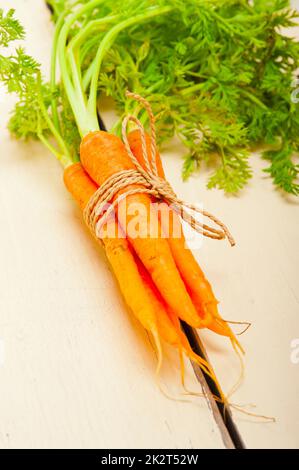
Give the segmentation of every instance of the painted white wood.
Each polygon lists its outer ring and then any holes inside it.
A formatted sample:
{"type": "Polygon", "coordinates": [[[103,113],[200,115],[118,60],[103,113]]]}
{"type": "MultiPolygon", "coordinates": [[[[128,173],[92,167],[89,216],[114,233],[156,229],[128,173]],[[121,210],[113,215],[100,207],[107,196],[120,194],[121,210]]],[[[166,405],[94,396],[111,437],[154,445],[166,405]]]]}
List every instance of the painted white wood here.
{"type": "MultiPolygon", "coordinates": [[[[63,185],[61,167],[39,143],[24,144],[11,139],[5,127],[13,99],[1,95],[0,245],[0,351],[2,358],[0,362],[0,448],[96,447],[107,448],[174,448],[223,447],[222,441],[211,414],[202,398],[186,403],[168,400],[158,389],[155,373],[156,361],[154,352],[145,334],[130,315],[125,307],[101,249],[96,246],[82,223],[80,214],[63,185]]],[[[48,13],[41,1],[1,0],[1,8],[14,7],[27,32],[26,48],[43,64],[43,70],[47,75],[52,29],[48,13]]],[[[182,399],[177,356],[172,361],[166,360],[161,379],[164,389],[182,399]]],[[[198,385],[190,371],[190,386],[200,392],[198,385]]]]}
{"type": "MultiPolygon", "coordinates": [[[[220,448],[224,446],[205,402],[199,398],[187,403],[170,401],[161,394],[155,382],[155,356],[146,336],[126,310],[104,257],[84,228],[79,212],[63,186],[61,167],[39,143],[24,144],[11,139],[4,125],[14,99],[4,95],[0,90],[1,114],[0,213],[0,448],[92,447],[115,448],[153,447],[220,448]]],[[[270,181],[261,171],[265,164],[253,154],[254,179],[239,198],[224,197],[222,192],[205,190],[206,173],[191,178],[188,183],[182,183],[180,175],[182,149],[174,146],[164,149],[163,156],[167,174],[176,191],[187,200],[204,203],[204,207],[220,216],[230,226],[238,245],[232,249],[224,242],[205,240],[201,249],[194,252],[216,290],[224,317],[233,320],[250,320],[253,327],[241,338],[246,351],[246,378],[232,400],[238,403],[256,403],[256,412],[276,416],[277,423],[263,424],[235,413],[236,419],[248,447],[298,447],[299,411],[297,401],[299,393],[299,365],[291,362],[291,341],[299,336],[298,313],[298,203],[295,198],[283,196],[273,189],[270,181]]],[[[52,27],[43,2],[31,0],[1,0],[1,8],[15,7],[27,31],[26,47],[41,63],[47,76],[52,27]]],[[[238,365],[226,341],[204,332],[202,337],[224,388],[228,389],[237,375],[238,365]]],[[[162,372],[163,387],[176,396],[180,395],[179,370],[170,351],[162,372]]],[[[190,388],[199,389],[189,369],[190,388]]],[[[111,121],[114,115],[107,108],[105,118],[111,121]]]]}

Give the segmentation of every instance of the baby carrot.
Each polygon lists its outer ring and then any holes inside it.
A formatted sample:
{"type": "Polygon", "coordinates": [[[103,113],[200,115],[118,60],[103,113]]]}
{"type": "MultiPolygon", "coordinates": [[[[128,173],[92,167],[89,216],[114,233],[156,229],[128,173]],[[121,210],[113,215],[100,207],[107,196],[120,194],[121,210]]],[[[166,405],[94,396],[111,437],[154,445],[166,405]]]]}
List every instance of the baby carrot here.
{"type": "MultiPolygon", "coordinates": [[[[179,320],[175,313],[168,308],[144,266],[135,254],[135,260],[140,274],[148,291],[150,297],[155,308],[157,321],[158,325],[158,329],[162,339],[169,344],[177,348],[181,356],[184,353],[191,360],[196,363],[214,380],[217,385],[219,385],[216,376],[208,362],[193,352],[188,340],[181,328],[179,320]]],[[[184,383],[184,369],[181,370],[182,378],[182,383],[184,383]]],[[[222,394],[223,401],[225,401],[225,396],[222,394]]]]}
{"type": "MultiPolygon", "coordinates": [[[[210,284],[195,259],[191,251],[187,247],[185,238],[182,230],[180,230],[180,237],[170,236],[168,240],[175,262],[198,313],[203,320],[202,326],[206,326],[219,334],[232,337],[233,333],[225,321],[220,316],[217,306],[218,302],[214,295],[210,284]]],[[[131,149],[134,155],[142,166],[145,167],[145,163],[142,149],[140,132],[138,129],[129,133],[128,140],[131,149]]],[[[167,214],[169,218],[168,222],[169,224],[168,231],[170,235],[175,232],[173,228],[178,226],[178,216],[174,211],[170,210],[167,214]]],[[[165,178],[165,174],[158,150],[156,153],[156,163],[158,174],[161,178],[165,178]]],[[[150,136],[145,134],[148,155],[150,155],[151,149],[150,136]]],[[[162,214],[161,220],[162,228],[165,221],[162,214]]]]}
{"type": "MultiPolygon", "coordinates": [[[[178,316],[192,326],[201,327],[201,320],[197,313],[175,264],[167,240],[161,237],[152,238],[152,225],[160,227],[157,215],[152,209],[151,198],[144,192],[127,196],[125,212],[116,208],[120,222],[131,244],[148,271],[166,303],[171,307],[178,316]],[[140,212],[139,222],[143,232],[143,236],[133,235],[130,223],[133,219],[129,209],[136,204],[145,210],[140,212]]],[[[117,136],[101,131],[96,131],[88,134],[82,139],[80,150],[80,157],[83,166],[91,178],[100,186],[109,178],[120,171],[136,168],[130,159],[122,142],[117,136]]],[[[131,185],[119,191],[116,197],[139,186],[131,185]]]]}
{"type": "MultiPolygon", "coordinates": [[[[110,263],[125,300],[127,304],[143,326],[146,329],[151,332],[156,340],[158,337],[157,324],[155,310],[149,297],[139,273],[134,259],[127,242],[126,238],[112,238],[104,237],[103,241],[107,257],[110,263]]],[[[65,185],[76,201],[83,211],[89,200],[97,189],[97,185],[92,181],[80,163],[76,163],[66,168],[64,172],[64,179],[65,185]]]]}

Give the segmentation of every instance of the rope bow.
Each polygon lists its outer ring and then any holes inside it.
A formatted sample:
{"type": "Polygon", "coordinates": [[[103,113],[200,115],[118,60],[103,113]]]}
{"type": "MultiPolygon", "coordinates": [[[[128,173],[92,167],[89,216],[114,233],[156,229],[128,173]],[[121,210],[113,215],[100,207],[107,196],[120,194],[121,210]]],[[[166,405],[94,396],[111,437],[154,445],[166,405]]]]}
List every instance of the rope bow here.
{"type": "Polygon", "coordinates": [[[235,241],[226,226],[217,218],[209,212],[182,200],[177,197],[169,183],[158,175],[158,171],[156,161],[157,150],[156,145],[156,138],[155,119],[149,102],[138,94],[127,91],[126,96],[139,102],[146,110],[149,116],[150,124],[150,156],[147,149],[146,137],[144,128],[140,121],[133,115],[128,115],[123,119],[122,126],[122,138],[127,152],[131,160],[135,164],[135,169],[121,171],[108,178],[94,194],[91,198],[86,207],[84,213],[85,220],[91,231],[99,237],[100,229],[111,213],[121,201],[130,195],[138,193],[146,193],[167,202],[175,212],[197,232],[207,237],[218,240],[227,238],[232,247],[235,245],[235,241]],[[144,169],[131,151],[127,136],[127,128],[130,121],[135,123],[140,132],[143,160],[145,164],[144,169]],[[216,224],[219,228],[215,228],[203,223],[195,217],[199,215],[208,218],[216,224]],[[140,185],[139,187],[130,189],[119,196],[107,207],[108,203],[115,197],[120,190],[131,185],[140,185]]]}

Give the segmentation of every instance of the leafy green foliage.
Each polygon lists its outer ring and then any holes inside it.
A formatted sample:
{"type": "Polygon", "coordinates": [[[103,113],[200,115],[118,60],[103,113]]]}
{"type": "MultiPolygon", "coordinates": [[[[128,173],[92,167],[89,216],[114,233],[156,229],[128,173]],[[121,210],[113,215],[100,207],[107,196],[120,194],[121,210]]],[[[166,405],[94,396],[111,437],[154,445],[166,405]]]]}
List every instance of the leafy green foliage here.
{"type": "MultiPolygon", "coordinates": [[[[7,56],[0,54],[0,80],[7,88],[8,92],[18,94],[19,100],[15,106],[15,110],[9,124],[9,128],[16,137],[21,138],[32,137],[36,136],[37,130],[43,131],[47,127],[40,111],[40,107],[38,97],[38,83],[37,76],[40,72],[39,65],[33,58],[26,54],[22,47],[17,47],[13,53],[7,56]]],[[[14,10],[10,10],[6,15],[0,9],[0,45],[6,47],[13,41],[24,37],[24,31],[18,20],[14,16],[14,10]]],[[[42,94],[45,95],[45,87],[43,87],[42,94]]]]}
{"type": "Polygon", "coordinates": [[[23,97],[29,93],[36,83],[36,75],[39,70],[39,64],[31,57],[26,54],[23,48],[19,47],[16,50],[14,54],[7,57],[0,55],[0,79],[6,86],[10,93],[17,93],[21,97],[23,97]]]}
{"type": "MultiPolygon", "coordinates": [[[[102,58],[98,82],[99,107],[101,94],[112,96],[119,114],[119,120],[112,130],[120,133],[120,122],[125,113],[140,113],[139,105],[125,98],[125,90],[130,89],[149,99],[157,119],[158,140],[161,145],[175,135],[184,143],[186,151],[182,177],[186,178],[204,165],[213,169],[207,184],[209,188],[218,188],[230,193],[236,193],[244,187],[251,176],[250,161],[250,150],[258,144],[271,146],[262,156],[269,165],[266,170],[276,186],[292,194],[299,194],[297,154],[299,146],[299,105],[292,101],[295,74],[299,66],[299,44],[283,30],[296,24],[298,14],[290,9],[289,0],[254,0],[250,2],[243,0],[145,0],[106,0],[98,3],[94,0],[49,0],[53,13],[53,20],[58,22],[63,14],[63,25],[74,12],[83,7],[82,14],[71,25],[67,33],[67,42],[64,46],[65,62],[75,94],[70,98],[67,85],[51,82],[51,90],[44,84],[37,85],[36,77],[38,65],[25,56],[24,50],[17,50],[15,55],[7,58],[0,56],[1,78],[11,91],[17,92],[21,98],[10,126],[17,136],[33,136],[35,127],[45,134],[54,130],[47,127],[56,109],[54,133],[62,138],[72,156],[76,154],[80,140],[77,127],[78,110],[87,109],[90,81],[99,48],[113,28],[159,7],[171,6],[171,11],[149,19],[137,20],[121,28],[112,41],[108,41],[102,58]],[[85,31],[89,32],[75,49],[72,64],[69,58],[70,42],[85,31]],[[32,116],[25,109],[30,101],[34,102],[32,116]],[[38,112],[42,106],[46,109],[48,120],[43,112],[38,112]],[[33,124],[25,124],[28,118],[33,124]]],[[[6,15],[0,14],[0,37],[5,46],[9,40],[23,37],[23,33],[13,21],[13,13],[6,15]]],[[[139,119],[147,125],[146,113],[142,111],[139,119]]]]}
{"type": "MultiPolygon", "coordinates": [[[[275,184],[288,192],[298,193],[298,168],[292,155],[299,143],[298,123],[299,109],[291,103],[292,85],[295,70],[299,65],[299,46],[295,40],[283,34],[281,28],[293,26],[298,14],[290,10],[288,0],[256,1],[250,7],[247,2],[224,0],[218,2],[187,0],[174,0],[176,9],[170,14],[125,30],[119,35],[112,49],[107,51],[99,80],[99,91],[113,97],[121,116],[128,111],[137,113],[138,106],[124,99],[125,90],[130,89],[142,94],[150,101],[157,116],[158,135],[161,144],[176,134],[182,141],[188,150],[183,168],[183,177],[187,178],[203,162],[216,162],[216,169],[208,181],[208,187],[216,187],[234,193],[243,188],[250,177],[249,153],[251,146],[264,143],[274,145],[280,144],[283,151],[272,150],[266,154],[270,164],[268,172],[273,178],[275,184]]],[[[119,126],[114,129],[119,132],[119,126]]]]}
{"type": "Polygon", "coordinates": [[[293,158],[293,154],[294,150],[290,144],[286,142],[280,149],[276,150],[272,150],[264,152],[264,158],[271,162],[270,166],[264,171],[268,173],[272,176],[275,185],[287,192],[295,195],[299,195],[299,186],[296,182],[297,177],[299,169],[299,165],[294,163],[293,158]]]}
{"type": "Polygon", "coordinates": [[[20,23],[14,17],[14,10],[12,9],[9,10],[6,15],[4,13],[2,9],[0,9],[0,45],[6,47],[8,46],[9,42],[15,40],[24,38],[24,30],[20,23]]]}
{"type": "Polygon", "coordinates": [[[212,188],[217,187],[223,190],[227,193],[236,193],[244,187],[248,180],[251,176],[251,171],[248,162],[248,154],[244,151],[236,152],[232,150],[231,154],[221,155],[223,156],[222,165],[217,168],[215,172],[210,178],[208,182],[208,188],[212,188]]]}
{"type": "Polygon", "coordinates": [[[19,100],[16,104],[8,125],[10,132],[17,138],[22,139],[39,138],[39,136],[44,134],[48,135],[49,131],[48,123],[46,121],[42,112],[40,103],[41,97],[46,108],[50,105],[51,95],[48,84],[40,84],[36,77],[29,76],[32,78],[32,83],[27,82],[25,92],[22,88],[19,94],[19,100]]]}
{"type": "MultiPolygon", "coordinates": [[[[17,47],[11,55],[4,55],[0,54],[0,80],[6,87],[9,93],[13,93],[17,95],[18,99],[8,124],[9,129],[16,138],[23,139],[33,138],[42,140],[55,154],[59,158],[64,158],[48,141],[48,137],[55,132],[55,128],[52,124],[51,117],[49,110],[53,98],[58,98],[62,103],[62,98],[58,89],[54,91],[50,88],[49,84],[43,82],[41,76],[40,65],[30,56],[26,54],[25,50],[21,47],[17,47]]],[[[14,16],[14,11],[10,10],[5,16],[0,8],[0,46],[5,47],[9,46],[11,42],[17,39],[23,39],[24,35],[24,31],[18,20],[14,16]]],[[[74,125],[74,121],[69,114],[69,106],[67,102],[63,109],[62,116],[68,120],[64,126],[63,131],[66,141],[69,141],[67,127],[69,125],[73,126],[72,139],[71,148],[74,140],[74,134],[78,134],[74,125]]]]}

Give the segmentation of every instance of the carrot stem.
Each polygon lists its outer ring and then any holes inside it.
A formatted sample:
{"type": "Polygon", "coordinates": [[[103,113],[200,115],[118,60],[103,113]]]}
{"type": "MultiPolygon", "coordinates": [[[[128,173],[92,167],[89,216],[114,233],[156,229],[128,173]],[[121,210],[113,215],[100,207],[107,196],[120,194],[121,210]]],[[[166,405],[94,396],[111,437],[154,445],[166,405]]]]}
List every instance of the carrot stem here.
{"type": "MultiPolygon", "coordinates": [[[[63,161],[65,167],[65,165],[73,163],[73,161],[71,157],[68,149],[61,135],[55,126],[48,113],[41,95],[41,79],[40,72],[37,77],[38,87],[38,91],[37,96],[40,108],[44,118],[48,125],[53,135],[56,139],[62,151],[63,157],[60,158],[61,163],[63,161]]],[[[53,155],[57,156],[56,154],[53,155]]]]}
{"type": "Polygon", "coordinates": [[[60,161],[63,167],[65,167],[68,165],[69,161],[64,159],[63,155],[60,153],[58,151],[48,140],[42,133],[39,133],[38,136],[39,139],[50,152],[56,157],[58,161],[60,161]]]}
{"type": "MultiPolygon", "coordinates": [[[[55,95],[56,85],[56,76],[57,56],[57,52],[58,40],[60,32],[65,20],[65,17],[69,14],[69,10],[64,10],[60,15],[56,23],[54,33],[51,56],[50,77],[50,89],[52,96],[51,103],[51,107],[52,111],[53,121],[58,131],[60,131],[60,125],[58,111],[57,99],[55,95]]],[[[77,4],[79,2],[74,2],[73,6],[77,4]]]]}
{"type": "Polygon", "coordinates": [[[101,43],[94,60],[94,66],[93,74],[91,79],[90,92],[88,100],[88,108],[90,113],[93,113],[96,109],[97,93],[98,79],[103,58],[107,51],[112,45],[119,32],[132,25],[143,21],[153,17],[167,13],[173,9],[173,7],[166,7],[162,8],[153,8],[148,10],[144,13],[128,19],[116,25],[106,34],[101,43]]]}
{"type": "MultiPolygon", "coordinates": [[[[57,47],[62,79],[69,101],[73,111],[81,137],[91,130],[98,130],[99,128],[95,109],[94,113],[89,113],[86,107],[82,94],[82,87],[76,88],[73,83],[69,72],[69,66],[65,49],[66,49],[67,39],[69,32],[72,26],[79,17],[86,12],[104,3],[104,0],[93,0],[82,6],[66,20],[59,34],[57,47]]],[[[73,70],[75,83],[78,81],[78,74],[77,70],[73,70]]]]}

